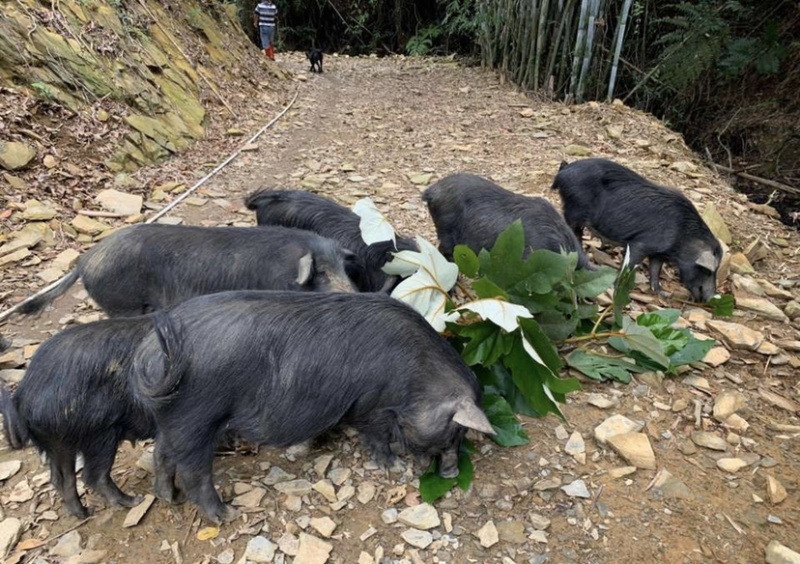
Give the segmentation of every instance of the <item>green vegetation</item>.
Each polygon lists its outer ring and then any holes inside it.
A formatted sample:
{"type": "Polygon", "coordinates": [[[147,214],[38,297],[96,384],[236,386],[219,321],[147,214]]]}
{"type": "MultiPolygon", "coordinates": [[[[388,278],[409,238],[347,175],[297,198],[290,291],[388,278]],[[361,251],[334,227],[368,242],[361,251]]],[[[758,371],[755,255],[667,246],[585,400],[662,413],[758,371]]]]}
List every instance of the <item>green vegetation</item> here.
{"type": "MultiPolygon", "coordinates": [[[[454,258],[461,274],[469,278],[469,288],[465,289],[470,301],[463,304],[448,303],[447,311],[468,311],[446,325],[445,335],[477,376],[484,393],[483,407],[497,434],[491,438],[501,446],[510,447],[527,444],[529,439],[516,415],[543,416],[551,412],[563,418],[559,406],[570,392],[580,389],[578,380],[561,376],[566,366],[592,379],[630,382],[632,374],[653,371],[675,374],[679,366],[701,361],[715,341],[696,339],[687,329],[677,326],[680,311],[670,309],[640,314],[634,319],[625,313],[635,278],[634,271],[624,266],[619,274],[606,266],[595,270],[576,270],[577,257],[538,249],[524,259],[525,239],[521,224],[518,220],[500,236],[490,251],[483,250],[477,255],[465,246],[456,247],[454,258]],[[613,303],[600,312],[595,299],[614,285],[613,303]]],[[[423,500],[431,501],[443,495],[453,486],[468,487],[473,475],[468,446],[461,453],[460,468],[465,474],[447,481],[437,475],[433,465],[419,481],[423,500]]]]}

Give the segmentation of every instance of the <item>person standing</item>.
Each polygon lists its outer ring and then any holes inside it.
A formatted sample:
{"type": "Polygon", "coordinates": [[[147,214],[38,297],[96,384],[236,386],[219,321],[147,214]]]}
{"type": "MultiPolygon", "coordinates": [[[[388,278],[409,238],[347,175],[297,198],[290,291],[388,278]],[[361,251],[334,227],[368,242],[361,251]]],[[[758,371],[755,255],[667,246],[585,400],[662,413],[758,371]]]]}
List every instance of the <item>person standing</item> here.
{"type": "Polygon", "coordinates": [[[259,31],[261,42],[261,47],[268,58],[275,61],[273,43],[277,26],[278,18],[278,7],[270,0],[263,0],[258,3],[254,11],[253,18],[253,22],[259,31]]]}

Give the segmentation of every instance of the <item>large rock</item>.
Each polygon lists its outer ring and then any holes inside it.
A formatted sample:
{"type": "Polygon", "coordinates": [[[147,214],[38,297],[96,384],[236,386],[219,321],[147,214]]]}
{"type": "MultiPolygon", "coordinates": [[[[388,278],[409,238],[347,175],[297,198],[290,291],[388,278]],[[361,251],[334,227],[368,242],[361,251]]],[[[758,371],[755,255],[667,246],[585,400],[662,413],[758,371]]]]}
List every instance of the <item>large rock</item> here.
{"type": "Polygon", "coordinates": [[[256,536],[248,541],[245,552],[244,557],[245,560],[256,563],[268,563],[273,561],[277,547],[276,545],[266,538],[262,536],[256,536]]]}
{"type": "Polygon", "coordinates": [[[0,555],[5,555],[12,549],[18,540],[21,534],[22,524],[20,520],[16,518],[11,517],[3,520],[0,524],[0,555]]]}
{"type": "Polygon", "coordinates": [[[71,222],[72,227],[77,231],[88,235],[96,235],[111,228],[111,226],[83,215],[77,215],[71,222]]]}
{"type": "Polygon", "coordinates": [[[15,170],[23,168],[29,164],[32,159],[36,156],[36,149],[26,144],[18,142],[0,142],[0,166],[8,170],[15,170]]]}
{"type": "Polygon", "coordinates": [[[8,254],[0,258],[0,267],[16,262],[20,261],[32,255],[31,253],[27,248],[23,248],[8,254]]]}
{"type": "Polygon", "coordinates": [[[755,270],[744,253],[734,253],[730,258],[730,271],[737,274],[744,275],[751,275],[755,273],[755,270]]]}
{"type": "Polygon", "coordinates": [[[398,520],[405,525],[419,529],[426,530],[440,526],[440,520],[436,509],[428,503],[423,503],[418,505],[407,508],[400,512],[398,516],[398,520]]]}
{"type": "Polygon", "coordinates": [[[713,416],[718,422],[723,423],[733,414],[737,411],[743,408],[746,404],[746,398],[741,392],[734,390],[726,390],[716,396],[713,408],[713,416]]]}
{"type": "Polygon", "coordinates": [[[28,224],[15,234],[13,239],[0,247],[0,256],[4,256],[18,250],[31,248],[43,240],[44,236],[41,229],[35,224],[28,224]]]}
{"type": "Polygon", "coordinates": [[[767,299],[762,298],[737,297],[736,302],[736,306],[754,312],[763,317],[778,321],[787,322],[788,318],[781,309],[767,299]]]}
{"type": "Polygon", "coordinates": [[[793,300],[786,304],[784,311],[785,315],[790,319],[794,320],[800,317],[800,302],[793,300]]]}
{"type": "Polygon", "coordinates": [[[608,439],[608,444],[621,456],[630,464],[642,469],[648,469],[652,470],[656,468],[656,464],[655,455],[650,444],[648,437],[642,433],[627,433],[613,436],[608,439]]]}
{"type": "Polygon", "coordinates": [[[299,549],[294,561],[298,563],[311,564],[324,564],[328,559],[333,547],[332,545],[312,535],[301,533],[299,539],[299,549]]]}
{"type": "Polygon", "coordinates": [[[95,200],[105,209],[112,212],[129,216],[136,214],[140,212],[143,204],[143,196],[131,194],[112,189],[106,189],[97,194],[95,200]]]}
{"type": "Polygon", "coordinates": [[[740,349],[753,351],[757,350],[764,340],[764,335],[760,332],[739,324],[715,320],[708,320],[706,325],[721,336],[728,346],[734,349],[740,349]]]}
{"type": "Polygon", "coordinates": [[[699,446],[719,451],[726,451],[728,446],[726,441],[721,437],[713,433],[704,431],[694,431],[691,437],[693,442],[699,446]]]}
{"type": "Polygon", "coordinates": [[[723,219],[712,203],[708,203],[702,213],[702,217],[714,235],[728,246],[732,243],[732,239],[730,231],[723,219]]]}
{"type": "Polygon", "coordinates": [[[776,540],[772,540],[766,548],[765,557],[767,564],[800,564],[800,553],[793,551],[776,540]]]}
{"type": "Polygon", "coordinates": [[[594,434],[595,438],[599,443],[604,444],[613,436],[639,431],[643,428],[643,423],[634,421],[622,415],[618,414],[608,418],[594,429],[594,434]]]}
{"type": "Polygon", "coordinates": [[[423,549],[427,548],[433,541],[432,534],[426,531],[410,528],[405,531],[401,534],[401,538],[411,545],[418,548],[423,549]]]}
{"type": "Polygon", "coordinates": [[[22,215],[24,219],[35,221],[48,221],[54,218],[57,214],[56,210],[35,199],[25,202],[25,208],[22,215]]]}
{"type": "Polygon", "coordinates": [[[479,540],[480,544],[485,548],[489,548],[499,542],[499,534],[493,521],[489,520],[479,530],[474,533],[479,540]]]}
{"type": "Polygon", "coordinates": [[[58,543],[50,550],[50,555],[58,557],[67,558],[76,555],[81,552],[82,549],[81,544],[82,540],[78,531],[71,531],[59,539],[58,543]]]}

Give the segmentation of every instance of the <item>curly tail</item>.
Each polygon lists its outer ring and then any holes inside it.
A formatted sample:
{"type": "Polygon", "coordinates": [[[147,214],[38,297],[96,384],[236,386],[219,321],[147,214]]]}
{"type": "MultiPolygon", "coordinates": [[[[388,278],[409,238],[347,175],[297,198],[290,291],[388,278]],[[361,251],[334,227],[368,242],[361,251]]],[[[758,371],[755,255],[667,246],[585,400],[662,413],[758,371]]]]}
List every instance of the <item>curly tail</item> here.
{"type": "Polygon", "coordinates": [[[24,314],[30,314],[37,313],[56,298],[62,295],[81,277],[77,268],[73,270],[62,280],[48,289],[42,294],[20,305],[18,312],[24,314]]]}
{"type": "Polygon", "coordinates": [[[29,434],[25,420],[20,416],[11,394],[4,385],[0,389],[0,410],[3,416],[3,429],[5,437],[7,441],[13,449],[21,449],[29,442],[29,434]]]}
{"type": "MultiPolygon", "coordinates": [[[[556,174],[553,180],[551,187],[552,190],[558,190],[561,188],[561,184],[559,182],[559,176],[560,175],[556,174]]],[[[566,167],[570,164],[566,161],[562,161],[559,166],[558,172],[560,172],[566,167]]]]}
{"type": "Polygon", "coordinates": [[[153,330],[160,348],[160,357],[141,358],[137,363],[136,371],[138,375],[138,389],[146,402],[154,404],[160,404],[169,402],[177,391],[188,364],[188,358],[183,352],[183,343],[175,320],[163,309],[152,314],[153,330]]]}

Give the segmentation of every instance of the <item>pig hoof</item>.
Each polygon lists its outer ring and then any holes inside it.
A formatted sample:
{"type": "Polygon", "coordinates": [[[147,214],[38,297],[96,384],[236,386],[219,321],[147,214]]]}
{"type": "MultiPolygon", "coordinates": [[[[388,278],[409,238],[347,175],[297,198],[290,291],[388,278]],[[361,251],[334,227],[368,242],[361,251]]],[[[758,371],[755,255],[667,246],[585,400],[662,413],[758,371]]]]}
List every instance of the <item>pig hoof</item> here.
{"type": "Polygon", "coordinates": [[[67,506],[66,508],[69,514],[79,519],[86,519],[90,514],[89,510],[79,504],[77,507],[71,506],[67,506]]]}
{"type": "Polygon", "coordinates": [[[241,512],[228,505],[222,505],[221,507],[212,511],[206,511],[207,517],[216,524],[221,524],[225,522],[229,522],[234,520],[241,515],[241,512]]]}
{"type": "Polygon", "coordinates": [[[133,496],[125,495],[119,499],[114,501],[115,504],[125,507],[133,507],[140,504],[144,500],[144,496],[133,496]]]}

